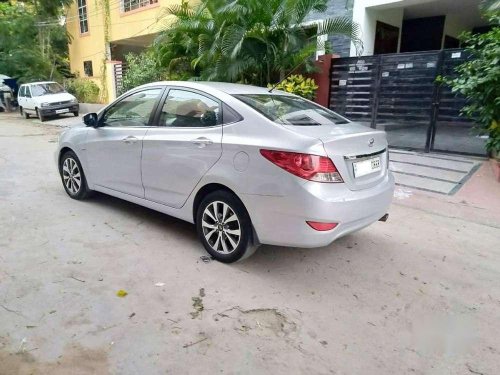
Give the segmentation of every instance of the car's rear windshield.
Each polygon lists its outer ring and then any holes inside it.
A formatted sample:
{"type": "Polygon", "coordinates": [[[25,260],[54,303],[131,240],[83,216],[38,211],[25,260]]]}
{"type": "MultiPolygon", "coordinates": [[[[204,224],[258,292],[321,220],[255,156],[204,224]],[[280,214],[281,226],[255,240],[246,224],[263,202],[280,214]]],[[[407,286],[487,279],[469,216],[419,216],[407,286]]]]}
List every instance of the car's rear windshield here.
{"type": "Polygon", "coordinates": [[[33,97],[34,96],[39,96],[53,94],[61,93],[65,92],[65,91],[64,87],[60,85],[61,84],[54,82],[50,82],[52,83],[44,83],[31,85],[31,89],[33,97]]]}
{"type": "Polygon", "coordinates": [[[284,125],[309,126],[331,125],[348,123],[349,121],[336,113],[316,104],[310,102],[298,97],[286,95],[258,94],[239,94],[234,96],[259,112],[271,120],[284,125]]]}

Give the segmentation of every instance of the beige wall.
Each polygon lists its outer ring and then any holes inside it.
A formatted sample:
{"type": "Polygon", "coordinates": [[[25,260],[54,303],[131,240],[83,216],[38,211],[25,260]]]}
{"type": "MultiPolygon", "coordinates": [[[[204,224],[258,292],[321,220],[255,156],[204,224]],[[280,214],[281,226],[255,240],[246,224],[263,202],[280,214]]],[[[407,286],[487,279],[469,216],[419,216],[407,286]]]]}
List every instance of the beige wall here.
{"type": "MultiPolygon", "coordinates": [[[[83,61],[92,60],[93,70],[93,80],[101,87],[101,91],[106,91],[110,78],[106,76],[112,73],[105,63],[110,59],[109,46],[106,42],[104,33],[105,29],[105,13],[102,5],[104,0],[87,0],[87,8],[89,31],[85,34],[80,34],[77,4],[75,0],[69,8],[67,15],[67,29],[72,38],[69,48],[70,65],[72,73],[78,73],[82,78],[84,74],[83,61]],[[103,71],[107,73],[103,78],[103,71]]],[[[109,42],[142,36],[156,33],[169,24],[168,20],[172,18],[166,15],[166,7],[181,3],[181,0],[160,0],[155,4],[125,13],[121,9],[121,0],[109,0],[110,17],[109,28],[109,42]]],[[[108,102],[108,96],[104,93],[101,101],[108,102]]],[[[138,43],[137,39],[130,43],[138,43]]]]}
{"type": "MultiPolygon", "coordinates": [[[[357,22],[361,27],[361,37],[363,44],[363,55],[367,56],[369,55],[373,55],[376,29],[376,22],[379,21],[400,28],[400,34],[398,44],[398,51],[401,40],[401,33],[404,9],[403,8],[385,9],[377,9],[363,8],[359,7],[354,9],[353,17],[353,21],[357,22]]],[[[356,56],[356,51],[354,45],[351,48],[351,56],[356,56]]]]}

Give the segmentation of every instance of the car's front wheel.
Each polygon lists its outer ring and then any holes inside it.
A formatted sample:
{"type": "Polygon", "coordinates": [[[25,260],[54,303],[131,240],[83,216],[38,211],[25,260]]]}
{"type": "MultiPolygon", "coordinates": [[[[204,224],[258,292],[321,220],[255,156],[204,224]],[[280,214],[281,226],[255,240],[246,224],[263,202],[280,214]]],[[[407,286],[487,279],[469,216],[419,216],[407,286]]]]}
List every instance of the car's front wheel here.
{"type": "Polygon", "coordinates": [[[225,191],[216,191],[207,195],[202,201],[197,210],[196,223],[198,235],[206,250],[211,255],[217,260],[226,263],[231,263],[237,261],[250,255],[254,252],[256,247],[253,243],[252,238],[252,225],[248,214],[242,202],[232,193],[225,191]]]}
{"type": "Polygon", "coordinates": [[[83,169],[79,160],[75,153],[71,151],[67,151],[61,158],[59,168],[62,181],[65,190],[70,197],[78,200],[82,200],[88,197],[92,192],[88,187],[85,175],[83,169]]]}
{"type": "Polygon", "coordinates": [[[46,118],[41,112],[41,111],[38,110],[38,107],[36,110],[36,114],[40,121],[43,122],[47,119],[46,118]]]}

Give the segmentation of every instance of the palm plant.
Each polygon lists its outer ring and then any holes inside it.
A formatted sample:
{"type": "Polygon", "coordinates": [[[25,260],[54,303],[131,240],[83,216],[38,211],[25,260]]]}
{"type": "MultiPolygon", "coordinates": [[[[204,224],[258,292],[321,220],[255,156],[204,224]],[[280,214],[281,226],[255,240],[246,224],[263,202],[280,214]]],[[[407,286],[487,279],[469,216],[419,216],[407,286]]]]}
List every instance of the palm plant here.
{"type": "Polygon", "coordinates": [[[155,42],[155,49],[161,62],[173,69],[180,64],[188,65],[193,70],[193,74],[201,79],[244,82],[262,85],[280,79],[295,66],[311,58],[317,48],[317,36],[325,34],[340,34],[349,36],[356,46],[362,46],[359,37],[359,27],[348,18],[341,17],[328,19],[306,26],[303,22],[311,11],[322,12],[326,10],[326,0],[202,0],[192,8],[185,0],[181,5],[170,7],[167,11],[175,17],[175,21],[167,26],[155,42]]]}

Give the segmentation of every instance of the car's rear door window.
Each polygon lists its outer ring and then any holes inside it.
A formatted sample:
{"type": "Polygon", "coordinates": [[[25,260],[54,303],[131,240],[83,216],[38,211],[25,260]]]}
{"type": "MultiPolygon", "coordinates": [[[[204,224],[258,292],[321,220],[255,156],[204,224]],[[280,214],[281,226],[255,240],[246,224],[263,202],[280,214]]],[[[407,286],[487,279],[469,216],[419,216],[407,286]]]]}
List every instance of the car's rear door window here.
{"type": "Polygon", "coordinates": [[[209,97],[196,92],[182,89],[170,89],[163,105],[160,116],[159,122],[160,126],[175,127],[187,127],[194,128],[215,126],[222,124],[221,113],[221,106],[219,102],[209,97]]]}

